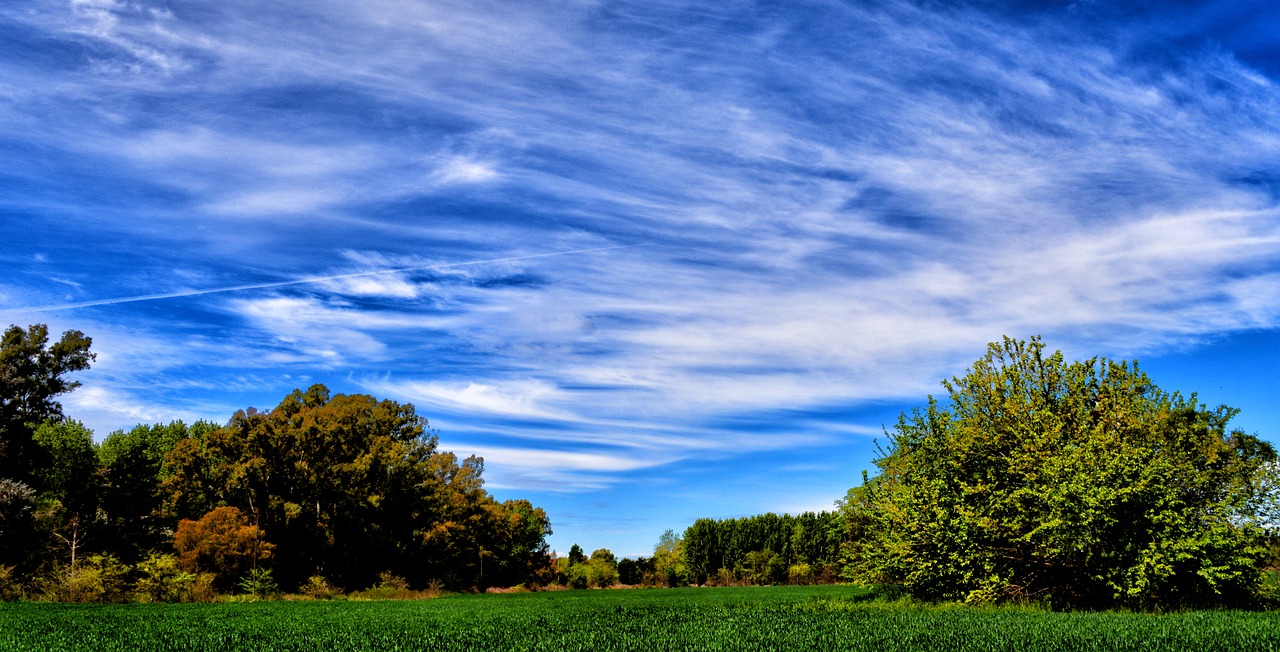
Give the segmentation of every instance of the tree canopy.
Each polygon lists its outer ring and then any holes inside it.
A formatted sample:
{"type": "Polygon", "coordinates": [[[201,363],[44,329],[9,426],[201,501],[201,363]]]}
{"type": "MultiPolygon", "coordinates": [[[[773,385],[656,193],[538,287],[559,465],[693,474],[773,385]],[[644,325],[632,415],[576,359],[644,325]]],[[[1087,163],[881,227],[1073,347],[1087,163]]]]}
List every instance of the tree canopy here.
{"type": "Polygon", "coordinates": [[[841,506],[851,535],[844,551],[849,573],[857,582],[900,584],[919,598],[986,602],[1007,599],[1047,599],[1057,604],[1090,607],[1168,608],[1247,603],[1256,593],[1277,519],[1271,484],[1277,456],[1268,443],[1227,426],[1237,410],[1223,406],[1211,410],[1190,397],[1162,391],[1134,364],[1097,358],[1067,363],[1060,352],[1048,354],[1038,337],[1028,342],[1007,338],[995,344],[962,376],[943,383],[950,399],[945,405],[930,397],[926,407],[901,415],[876,463],[880,473],[851,490],[841,506]]]}
{"type": "Polygon", "coordinates": [[[90,339],[76,330],[49,344],[47,327],[37,324],[25,329],[11,326],[0,341],[0,577],[49,586],[48,595],[82,595],[63,591],[91,574],[134,565],[151,583],[146,595],[178,595],[168,584],[219,589],[235,588],[251,570],[255,586],[269,580],[289,589],[322,584],[357,589],[393,580],[400,585],[466,588],[517,584],[547,573],[550,564],[545,538],[551,531],[546,513],[526,500],[497,501],[483,489],[483,460],[438,450],[438,439],[412,405],[363,395],[333,395],[323,384],[292,392],[271,410],[242,409],[223,426],[205,422],[144,425],[111,434],[99,445],[82,423],[66,418],[56,398],[80,385],[68,374],[88,368],[90,339]]]}
{"type": "Polygon", "coordinates": [[[682,551],[691,581],[695,583],[747,583],[764,584],[813,581],[815,570],[819,576],[834,574],[843,530],[839,525],[839,515],[834,512],[806,512],[797,516],[768,513],[749,517],[719,520],[707,518],[698,519],[684,531],[682,551]]]}
{"type": "Polygon", "coordinates": [[[226,427],[202,431],[172,443],[160,475],[159,493],[169,517],[194,522],[218,508],[233,507],[277,549],[272,564],[283,587],[298,586],[312,575],[322,575],[344,586],[365,586],[387,570],[420,586],[432,581],[460,587],[520,582],[546,563],[545,537],[551,531],[544,511],[521,499],[498,503],[483,488],[483,460],[473,457],[460,461],[453,453],[438,451],[437,439],[411,405],[362,395],[333,395],[321,384],[294,391],[271,411],[244,410],[236,413],[226,427]]]}
{"type": "Polygon", "coordinates": [[[68,379],[68,374],[86,369],[95,357],[90,351],[91,339],[79,331],[69,330],[56,342],[49,346],[47,325],[35,324],[25,330],[15,325],[6,329],[0,339],[0,477],[25,482],[32,480],[32,474],[43,470],[41,450],[32,440],[34,428],[42,422],[61,418],[62,407],[55,398],[79,386],[79,382],[68,379]]]}

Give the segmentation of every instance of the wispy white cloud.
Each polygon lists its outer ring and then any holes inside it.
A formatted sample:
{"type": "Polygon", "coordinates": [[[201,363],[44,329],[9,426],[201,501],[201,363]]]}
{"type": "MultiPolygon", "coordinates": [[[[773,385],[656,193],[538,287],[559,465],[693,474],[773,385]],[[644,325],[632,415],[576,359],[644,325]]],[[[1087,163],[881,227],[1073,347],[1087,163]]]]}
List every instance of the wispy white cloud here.
{"type": "Polygon", "coordinates": [[[489,182],[499,178],[498,172],[490,164],[461,157],[454,157],[442,164],[433,176],[436,181],[441,184],[465,184],[489,182]]]}
{"type": "Polygon", "coordinates": [[[456,412],[483,413],[542,420],[575,420],[574,415],[549,405],[565,398],[564,394],[548,382],[536,380],[519,380],[495,384],[469,382],[455,383],[432,381],[412,381],[397,384],[385,383],[383,387],[420,405],[445,407],[456,412]]]}

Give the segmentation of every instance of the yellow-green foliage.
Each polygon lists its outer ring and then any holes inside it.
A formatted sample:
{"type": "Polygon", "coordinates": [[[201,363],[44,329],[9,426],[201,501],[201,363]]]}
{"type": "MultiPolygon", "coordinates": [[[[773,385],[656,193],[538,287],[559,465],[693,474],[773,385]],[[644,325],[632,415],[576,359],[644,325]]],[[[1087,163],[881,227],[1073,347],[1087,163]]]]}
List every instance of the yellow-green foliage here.
{"type": "Polygon", "coordinates": [[[128,597],[126,579],[129,568],[110,555],[95,555],[74,564],[56,567],[41,583],[41,597],[47,600],[58,602],[122,602],[128,597]]]}
{"type": "Polygon", "coordinates": [[[1097,359],[1067,363],[1059,352],[1046,356],[1042,342],[1006,340],[991,345],[966,375],[944,383],[950,398],[946,405],[930,399],[927,407],[899,417],[887,450],[876,462],[881,472],[850,492],[843,507],[850,538],[846,553],[852,578],[865,583],[900,583],[918,598],[986,603],[1004,600],[1050,600],[1056,604],[1162,609],[1255,602],[1276,516],[1272,481],[1276,456],[1269,444],[1226,426],[1236,411],[1224,406],[1211,410],[1189,398],[1159,390],[1134,364],[1097,359]]]}

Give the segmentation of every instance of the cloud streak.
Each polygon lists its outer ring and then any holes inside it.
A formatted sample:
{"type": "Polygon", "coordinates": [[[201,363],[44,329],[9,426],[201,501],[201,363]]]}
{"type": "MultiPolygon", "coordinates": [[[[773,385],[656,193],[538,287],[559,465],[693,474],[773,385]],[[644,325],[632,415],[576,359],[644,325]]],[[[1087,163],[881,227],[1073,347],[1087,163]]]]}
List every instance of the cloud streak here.
{"type": "Polygon", "coordinates": [[[227,286],[195,290],[184,290],[172,292],[105,299],[54,305],[13,308],[11,312],[42,312],[71,310],[81,308],[217,294],[286,287],[365,278],[419,271],[440,270],[498,263],[505,263],[559,256],[589,253],[651,245],[652,243],[633,244],[602,247],[459,262],[422,265],[389,269],[310,277],[299,279],[227,286]]]}

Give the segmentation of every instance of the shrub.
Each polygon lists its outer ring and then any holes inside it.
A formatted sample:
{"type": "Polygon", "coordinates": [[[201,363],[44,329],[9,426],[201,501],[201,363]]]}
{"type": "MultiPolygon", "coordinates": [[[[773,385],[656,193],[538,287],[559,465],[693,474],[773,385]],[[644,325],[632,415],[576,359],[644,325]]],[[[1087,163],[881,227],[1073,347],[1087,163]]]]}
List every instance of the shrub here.
{"type": "Polygon", "coordinates": [[[179,566],[177,557],[173,555],[153,553],[146,559],[138,563],[136,567],[140,577],[135,583],[135,594],[141,602],[184,602],[191,601],[191,594],[198,576],[182,570],[179,566]]]}
{"type": "Polygon", "coordinates": [[[813,569],[808,563],[799,563],[793,565],[788,568],[788,580],[790,584],[809,584],[813,583],[813,569]]]}
{"type": "Polygon", "coordinates": [[[930,600],[1037,602],[1048,597],[1054,605],[1092,608],[1125,607],[1157,610],[1254,603],[1259,596],[1272,531],[1280,517],[1276,512],[1277,453],[1269,443],[1227,426],[1237,411],[1224,405],[1211,410],[1197,400],[1161,390],[1134,364],[1097,359],[1068,363],[1059,351],[1049,355],[1038,338],[1028,343],[1008,338],[993,344],[965,375],[944,383],[949,401],[928,400],[926,407],[901,415],[876,463],[881,472],[850,491],[842,506],[850,538],[845,550],[850,577],[861,584],[897,583],[914,597],[930,600]]]}
{"type": "Polygon", "coordinates": [[[73,565],[55,567],[53,572],[41,582],[42,598],[56,602],[123,602],[127,596],[125,579],[129,568],[110,555],[95,555],[73,565]]]}
{"type": "Polygon", "coordinates": [[[341,595],[341,591],[331,585],[325,577],[318,575],[314,575],[309,577],[307,581],[300,589],[301,593],[312,599],[321,600],[330,600],[341,595]]]}
{"type": "Polygon", "coordinates": [[[13,566],[0,566],[0,601],[12,601],[22,599],[25,595],[21,584],[15,574],[13,566]]]}
{"type": "Polygon", "coordinates": [[[215,583],[223,590],[230,589],[235,577],[244,577],[256,563],[270,559],[274,546],[264,540],[262,531],[257,527],[249,524],[247,518],[235,507],[219,507],[207,513],[197,521],[181,520],[174,537],[174,546],[178,556],[178,566],[191,573],[211,573],[216,575],[215,583]]]}

